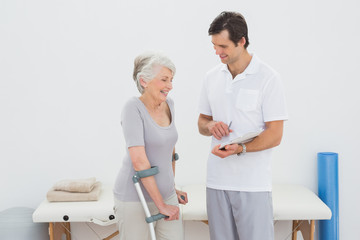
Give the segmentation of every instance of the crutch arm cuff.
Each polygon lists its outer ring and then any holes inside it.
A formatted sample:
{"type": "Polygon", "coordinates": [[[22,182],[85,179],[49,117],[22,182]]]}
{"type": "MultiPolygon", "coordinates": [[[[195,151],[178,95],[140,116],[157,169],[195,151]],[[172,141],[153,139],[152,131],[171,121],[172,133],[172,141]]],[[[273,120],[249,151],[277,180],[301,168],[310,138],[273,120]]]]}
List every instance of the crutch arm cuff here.
{"type": "Polygon", "coordinates": [[[136,171],[134,176],[133,177],[133,181],[134,183],[138,182],[140,178],[143,178],[151,176],[156,175],[159,171],[157,166],[154,166],[149,169],[138,171],[136,171]]]}

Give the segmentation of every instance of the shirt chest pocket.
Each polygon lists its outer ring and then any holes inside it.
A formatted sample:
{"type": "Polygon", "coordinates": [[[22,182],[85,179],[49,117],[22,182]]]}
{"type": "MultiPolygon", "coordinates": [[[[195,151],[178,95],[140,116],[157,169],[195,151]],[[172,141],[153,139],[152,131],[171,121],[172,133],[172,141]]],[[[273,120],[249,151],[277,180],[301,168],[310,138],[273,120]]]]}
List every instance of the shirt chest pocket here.
{"type": "Polygon", "coordinates": [[[252,111],[256,110],[257,104],[258,104],[259,92],[258,90],[243,89],[239,89],[239,90],[236,101],[236,108],[243,111],[252,111]]]}

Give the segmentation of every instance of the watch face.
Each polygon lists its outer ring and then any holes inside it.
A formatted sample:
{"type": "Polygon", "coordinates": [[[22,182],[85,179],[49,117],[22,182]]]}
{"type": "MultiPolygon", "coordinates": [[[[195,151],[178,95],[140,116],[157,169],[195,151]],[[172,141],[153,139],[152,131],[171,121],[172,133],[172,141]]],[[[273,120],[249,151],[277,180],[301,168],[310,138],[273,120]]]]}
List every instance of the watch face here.
{"type": "Polygon", "coordinates": [[[241,142],[242,148],[243,146],[242,153],[246,153],[246,146],[243,142],[242,144],[241,142]]]}
{"type": "Polygon", "coordinates": [[[174,155],[174,159],[175,161],[179,159],[179,157],[178,153],[175,153],[174,155]]]}

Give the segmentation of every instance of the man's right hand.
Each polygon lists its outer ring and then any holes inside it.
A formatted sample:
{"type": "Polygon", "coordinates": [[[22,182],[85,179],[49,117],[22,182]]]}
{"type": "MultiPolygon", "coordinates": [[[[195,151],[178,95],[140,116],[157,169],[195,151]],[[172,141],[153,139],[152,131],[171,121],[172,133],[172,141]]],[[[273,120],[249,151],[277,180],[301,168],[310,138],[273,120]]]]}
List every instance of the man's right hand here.
{"type": "Polygon", "coordinates": [[[207,127],[208,127],[209,132],[218,140],[221,140],[222,137],[229,135],[230,131],[231,133],[232,131],[233,130],[229,129],[228,125],[220,121],[219,122],[215,121],[210,121],[212,122],[209,122],[207,127]]]}

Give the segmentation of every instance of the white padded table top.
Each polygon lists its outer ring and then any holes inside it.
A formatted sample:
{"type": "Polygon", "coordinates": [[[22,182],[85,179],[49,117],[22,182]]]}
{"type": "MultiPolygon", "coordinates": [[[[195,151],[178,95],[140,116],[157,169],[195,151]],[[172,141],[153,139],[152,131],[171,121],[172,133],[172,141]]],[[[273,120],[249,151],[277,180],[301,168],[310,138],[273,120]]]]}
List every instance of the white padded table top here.
{"type": "Polygon", "coordinates": [[[275,184],[273,187],[273,200],[274,216],[274,220],[311,220],[330,219],[332,214],[331,211],[325,203],[314,193],[305,187],[300,185],[275,184]]]}
{"type": "Polygon", "coordinates": [[[188,203],[185,205],[180,205],[182,208],[182,219],[185,220],[189,220],[204,221],[208,220],[206,206],[206,186],[203,184],[198,184],[194,185],[189,185],[182,187],[182,191],[186,192],[188,197],[188,203]]]}
{"type": "Polygon", "coordinates": [[[100,225],[109,225],[116,222],[115,218],[114,220],[109,219],[114,217],[114,199],[113,195],[112,186],[108,185],[103,185],[102,187],[101,194],[98,201],[78,202],[51,202],[44,200],[35,211],[33,214],[33,221],[36,222],[93,222],[100,225]],[[63,219],[66,215],[68,218],[63,219]]]}
{"type": "MultiPolygon", "coordinates": [[[[98,201],[86,202],[49,202],[45,199],[33,213],[33,222],[93,222],[100,225],[109,225],[115,223],[116,219],[110,220],[114,215],[114,199],[111,185],[103,185],[101,195],[98,201]],[[65,215],[69,218],[67,220],[63,219],[65,215]]],[[[319,199],[317,195],[305,187],[298,185],[275,184],[273,187],[273,198],[274,220],[308,220],[331,219],[331,210],[319,199]]],[[[188,185],[181,188],[183,191],[187,192],[189,201],[187,205],[181,205],[182,215],[182,220],[187,220],[204,221],[208,220],[206,209],[206,187],[203,183],[196,185],[188,185]]]]}
{"type": "MultiPolygon", "coordinates": [[[[331,219],[331,210],[319,199],[317,195],[308,189],[300,185],[273,184],[273,200],[274,220],[306,220],[331,219]]],[[[187,192],[189,201],[188,205],[182,206],[183,220],[207,220],[206,205],[206,186],[202,183],[197,185],[190,185],[182,187],[183,191],[187,192]]]]}

